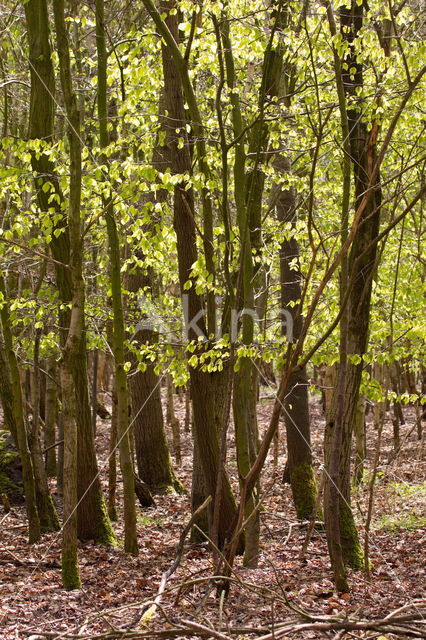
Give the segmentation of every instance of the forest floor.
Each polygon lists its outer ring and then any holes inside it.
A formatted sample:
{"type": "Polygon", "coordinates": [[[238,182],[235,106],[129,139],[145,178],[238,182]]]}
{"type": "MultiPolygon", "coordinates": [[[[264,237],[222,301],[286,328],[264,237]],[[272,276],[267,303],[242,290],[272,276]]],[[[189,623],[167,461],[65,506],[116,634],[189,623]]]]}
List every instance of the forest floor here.
{"type": "MultiPolygon", "coordinates": [[[[162,573],[172,565],[181,531],[190,517],[191,444],[189,434],[182,434],[183,462],[177,473],[187,490],[187,494],[156,496],[156,507],[138,511],[139,558],[125,554],[122,547],[106,548],[84,543],[79,550],[82,590],[67,592],[61,588],[60,555],[61,533],[44,536],[41,543],[29,546],[24,508],[15,506],[9,514],[0,514],[0,639],[7,640],[77,637],[86,638],[109,632],[108,638],[122,638],[120,630],[134,628],[134,639],[146,630],[165,638],[210,637],[223,638],[254,638],[269,634],[271,638],[392,638],[390,634],[382,635],[379,629],[367,635],[365,631],[338,632],[312,628],[287,635],[279,632],[280,623],[301,619],[291,607],[303,609],[313,617],[356,614],[356,618],[382,618],[398,607],[426,596],[426,452],[421,449],[414,430],[393,462],[388,464],[392,451],[392,423],[388,413],[384,431],[370,537],[371,581],[361,572],[349,572],[350,593],[340,596],[334,592],[324,531],[315,530],[304,561],[298,557],[306,533],[297,523],[289,486],[281,483],[285,452],[281,439],[278,468],[274,469],[272,457],[268,459],[263,477],[263,487],[270,487],[261,515],[261,550],[257,569],[243,569],[241,558],[236,559],[234,584],[226,601],[218,599],[208,579],[212,574],[212,556],[205,544],[186,545],[179,567],[167,583],[160,606],[142,630],[139,621],[146,602],[155,598],[162,573]],[[211,634],[191,628],[191,622],[213,629],[211,634]]],[[[316,471],[321,466],[324,422],[318,397],[312,399],[312,437],[316,471]]],[[[362,542],[368,501],[368,473],[367,481],[353,493],[353,503],[362,542]]],[[[97,442],[103,488],[107,491],[106,464],[109,422],[99,420],[97,442]]],[[[267,426],[272,404],[272,395],[259,402],[259,424],[261,431],[267,426]]],[[[370,424],[368,431],[368,464],[372,464],[377,436],[370,424]]],[[[407,424],[401,428],[402,439],[413,427],[413,413],[406,407],[407,424]]],[[[183,405],[176,396],[177,415],[183,423],[183,405]]],[[[116,534],[122,540],[122,525],[115,523],[116,534]]],[[[60,502],[52,486],[53,495],[60,511],[60,502]]],[[[230,442],[229,460],[233,460],[233,450],[230,442]]],[[[235,464],[230,462],[230,470],[235,473],[235,464]]]]}

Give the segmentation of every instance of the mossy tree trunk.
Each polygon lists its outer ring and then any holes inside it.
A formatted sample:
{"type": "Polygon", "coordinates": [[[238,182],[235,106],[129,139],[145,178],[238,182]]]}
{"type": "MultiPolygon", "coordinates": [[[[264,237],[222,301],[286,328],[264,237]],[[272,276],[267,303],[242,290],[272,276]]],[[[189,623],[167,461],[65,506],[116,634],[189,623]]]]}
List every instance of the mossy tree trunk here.
{"type": "MultiPolygon", "coordinates": [[[[192,173],[184,106],[184,91],[188,102],[197,143],[197,157],[201,172],[205,170],[204,134],[200,116],[185,62],[178,49],[178,16],[171,11],[175,6],[174,0],[162,3],[161,8],[167,14],[164,23],[152,2],[144,0],[145,5],[156,22],[157,27],[162,29],[168,40],[162,48],[166,117],[171,173],[181,175],[192,173]],[[184,141],[183,147],[178,141],[181,137],[184,141]]],[[[205,336],[215,328],[211,316],[211,308],[207,305],[207,330],[204,318],[204,307],[202,298],[196,292],[196,284],[191,275],[193,265],[197,260],[197,253],[194,194],[192,188],[183,180],[174,187],[174,226],[177,242],[179,280],[182,294],[183,305],[188,331],[188,339],[197,341],[200,333],[205,336]],[[189,280],[192,284],[188,290],[185,285],[189,280]]],[[[215,417],[215,382],[220,373],[208,373],[198,364],[190,367],[190,378],[195,438],[204,479],[206,493],[214,499],[220,462],[220,449],[215,417]]],[[[218,544],[223,547],[231,523],[237,513],[228,475],[224,471],[222,485],[222,497],[218,528],[218,544]]],[[[205,237],[210,242],[210,232],[209,205],[203,192],[204,229],[205,237]]],[[[203,352],[204,346],[199,343],[199,350],[203,352]]]]}
{"type": "MultiPolygon", "coordinates": [[[[92,539],[98,542],[109,544],[114,541],[114,535],[107,516],[98,473],[91,422],[87,373],[85,329],[83,325],[78,353],[73,372],[73,387],[78,397],[77,405],[78,451],[79,538],[84,539],[92,539]]],[[[31,87],[29,129],[29,139],[41,139],[46,146],[53,142],[54,131],[55,95],[55,80],[50,42],[50,33],[48,13],[46,0],[29,0],[25,5],[25,11],[28,37],[31,87]]],[[[62,232],[53,234],[50,246],[55,262],[56,285],[58,289],[61,305],[59,310],[60,346],[64,347],[68,334],[71,318],[69,308],[73,295],[71,276],[71,270],[66,267],[70,261],[71,244],[68,223],[63,211],[64,200],[54,166],[47,153],[32,154],[31,163],[36,176],[35,181],[38,204],[41,211],[46,212],[54,206],[53,230],[62,232]],[[52,200],[52,194],[56,194],[57,198],[52,200]],[[42,188],[47,184],[48,189],[42,188]]]]}
{"type": "Polygon", "coordinates": [[[166,403],[166,418],[168,426],[172,432],[173,452],[176,464],[179,466],[181,465],[181,448],[180,425],[179,420],[176,415],[174,405],[174,385],[172,376],[169,372],[166,376],[166,394],[167,398],[166,403]]]}
{"type": "Polygon", "coordinates": [[[72,81],[68,38],[65,20],[63,0],[54,0],[53,7],[61,83],[67,119],[67,132],[70,149],[70,193],[68,211],[68,225],[70,237],[70,252],[69,267],[71,280],[72,306],[68,334],[62,352],[62,367],[61,371],[64,431],[64,484],[63,491],[64,499],[63,520],[62,569],[63,584],[66,589],[80,588],[77,547],[77,457],[78,453],[77,442],[77,396],[74,387],[75,369],[79,362],[79,353],[84,327],[85,286],[83,276],[83,239],[81,229],[81,155],[80,116],[72,81]]]}
{"type": "MultiPolygon", "coordinates": [[[[132,410],[134,418],[135,450],[139,476],[153,492],[182,491],[182,486],[174,473],[165,431],[163,414],[161,402],[161,388],[160,379],[155,370],[155,363],[147,362],[145,371],[135,372],[131,378],[132,410]]],[[[152,330],[144,330],[139,332],[138,338],[144,343],[155,344],[156,336],[152,330]]]]}
{"type": "Polygon", "coordinates": [[[36,484],[36,499],[41,528],[42,533],[52,531],[57,531],[59,528],[59,523],[55,507],[50,494],[49,489],[41,444],[40,419],[39,409],[40,403],[40,369],[39,356],[40,334],[37,329],[34,341],[34,362],[31,379],[32,421],[31,427],[30,446],[36,484]]]}
{"type": "MultiPolygon", "coordinates": [[[[109,192],[104,198],[104,203],[109,249],[111,294],[113,313],[113,352],[115,363],[115,386],[117,397],[117,434],[124,491],[124,513],[125,535],[124,547],[127,552],[138,555],[138,547],[136,527],[135,489],[134,474],[129,432],[129,398],[125,365],[125,329],[121,282],[121,265],[119,237],[114,212],[112,196],[109,192]]],[[[96,0],[96,39],[98,58],[98,73],[97,94],[100,148],[105,148],[109,143],[109,138],[107,124],[108,119],[107,98],[107,58],[105,29],[104,0],[96,0]]]]}
{"type": "Polygon", "coordinates": [[[364,106],[362,98],[357,97],[357,90],[363,87],[363,68],[356,51],[356,41],[363,24],[364,7],[353,0],[349,8],[344,7],[340,8],[341,36],[349,45],[345,59],[346,66],[342,71],[342,79],[346,95],[351,102],[347,107],[347,114],[350,148],[350,157],[352,161],[356,209],[368,193],[367,203],[364,209],[357,232],[353,241],[348,259],[348,271],[352,284],[350,291],[348,307],[347,348],[348,357],[344,413],[343,417],[344,427],[340,468],[341,510],[341,525],[342,547],[345,563],[355,569],[363,569],[363,555],[350,505],[350,461],[352,434],[357,410],[363,364],[362,357],[366,351],[368,343],[372,282],[373,275],[376,267],[377,245],[375,241],[379,231],[381,208],[380,176],[377,171],[374,185],[370,185],[372,172],[377,158],[377,140],[379,125],[375,120],[369,124],[359,116],[364,106]],[[357,365],[353,363],[351,356],[361,357],[357,365]]]}
{"type": "MultiPolygon", "coordinates": [[[[0,401],[3,411],[3,420],[5,428],[10,431],[15,446],[18,448],[17,428],[16,427],[13,402],[14,404],[13,391],[10,370],[3,335],[3,330],[1,330],[0,337],[0,401]]],[[[1,321],[1,314],[0,316],[0,323],[1,321]]]]}
{"type": "Polygon", "coordinates": [[[108,470],[108,514],[111,521],[117,521],[116,497],[117,479],[117,463],[116,459],[117,441],[117,399],[115,389],[113,389],[112,396],[112,410],[109,443],[108,470]]]}
{"type": "MultiPolygon", "coordinates": [[[[218,44],[222,78],[222,82],[227,84],[231,102],[233,135],[236,140],[233,170],[234,174],[234,187],[237,223],[240,236],[240,275],[238,279],[236,294],[232,296],[239,313],[243,344],[248,346],[252,345],[254,338],[255,296],[256,276],[253,261],[253,248],[259,249],[255,238],[260,238],[259,195],[263,190],[263,172],[257,168],[264,159],[258,157],[262,147],[261,134],[265,133],[262,128],[262,123],[254,128],[249,151],[256,157],[255,164],[256,168],[247,175],[245,145],[249,142],[245,133],[239,96],[235,90],[236,80],[235,66],[229,29],[229,20],[224,11],[220,24],[216,23],[216,36],[218,44]]],[[[256,454],[253,445],[256,441],[257,420],[253,404],[257,402],[257,379],[254,363],[250,357],[244,356],[239,359],[239,368],[234,377],[232,410],[234,420],[238,470],[241,484],[244,482],[256,454]]],[[[257,566],[259,543],[259,513],[257,510],[249,522],[246,532],[246,540],[244,564],[253,567],[257,566]]],[[[245,505],[245,515],[246,519],[253,511],[257,502],[256,492],[250,492],[245,505]]],[[[227,166],[226,134],[222,123],[222,145],[223,163],[227,166]]],[[[228,216],[226,203],[222,203],[224,219],[228,216]]],[[[231,327],[231,333],[236,335],[236,327],[231,327]]],[[[216,105],[221,119],[220,105],[216,105]]]]}
{"type": "MultiPolygon", "coordinates": [[[[312,464],[308,383],[306,366],[291,375],[284,405],[284,419],[286,430],[288,455],[287,466],[297,518],[305,520],[311,517],[316,498],[317,489],[312,464]]],[[[299,246],[296,238],[288,235],[284,226],[294,228],[297,218],[296,199],[293,186],[286,189],[278,186],[273,194],[278,219],[283,225],[283,239],[280,246],[280,272],[282,332],[291,341],[295,341],[299,338],[303,320],[300,311],[300,301],[302,289],[302,276],[299,263],[299,246]]],[[[273,161],[273,166],[279,175],[283,176],[290,173],[290,162],[285,156],[277,154],[273,161]]]]}
{"type": "MultiPolygon", "coordinates": [[[[131,352],[129,356],[132,363],[132,369],[130,377],[130,384],[132,415],[134,426],[135,447],[138,475],[153,492],[182,491],[182,486],[174,474],[165,430],[161,397],[161,380],[155,369],[155,363],[148,359],[141,360],[146,370],[138,369],[139,360],[131,352]]],[[[136,328],[132,339],[135,344],[156,344],[158,340],[158,335],[153,324],[155,320],[146,316],[146,310],[138,304],[136,297],[139,291],[148,287],[152,292],[153,286],[153,275],[148,268],[148,273],[144,274],[140,267],[135,267],[130,270],[127,279],[127,288],[129,292],[129,301],[127,311],[131,322],[136,328]]],[[[138,251],[137,257],[143,257],[138,251]]]]}
{"type": "MultiPolygon", "coordinates": [[[[328,547],[335,586],[338,591],[347,591],[348,587],[344,546],[348,533],[348,525],[353,517],[349,502],[342,498],[342,481],[341,464],[344,447],[345,426],[344,417],[346,400],[345,395],[348,367],[348,331],[349,315],[345,300],[345,295],[349,284],[348,261],[346,254],[342,259],[339,276],[339,301],[342,311],[339,328],[339,363],[336,382],[331,406],[326,407],[325,456],[324,497],[324,514],[328,547]]],[[[340,115],[343,146],[342,171],[342,194],[340,228],[341,245],[344,246],[348,236],[348,231],[351,185],[351,175],[349,139],[349,127],[346,98],[342,71],[344,66],[336,49],[333,45],[334,69],[340,115]]],[[[334,39],[338,33],[332,7],[327,3],[327,14],[331,35],[334,39]]]]}
{"type": "Polygon", "coordinates": [[[33,543],[39,541],[41,534],[41,530],[36,501],[36,491],[34,474],[25,425],[21,383],[16,357],[13,347],[13,342],[4,276],[0,270],[0,291],[2,298],[2,304],[0,308],[0,314],[2,334],[0,348],[2,369],[0,391],[5,418],[19,450],[22,464],[23,481],[29,529],[29,542],[33,543]]]}
{"type": "Polygon", "coordinates": [[[364,468],[366,456],[366,426],[365,417],[366,401],[365,396],[360,394],[354,422],[355,444],[355,457],[354,480],[357,484],[362,482],[364,475],[364,468]]]}
{"type": "Polygon", "coordinates": [[[57,387],[58,383],[57,376],[57,368],[56,361],[54,356],[50,356],[47,360],[46,381],[45,419],[44,432],[44,440],[46,449],[48,449],[46,453],[46,470],[48,477],[55,477],[57,473],[57,459],[55,441],[56,443],[56,429],[58,414],[58,398],[57,387]]]}
{"type": "Polygon", "coordinates": [[[105,545],[115,545],[116,538],[108,516],[107,509],[101,487],[94,444],[94,437],[88,380],[86,344],[83,329],[83,334],[76,357],[73,375],[75,392],[77,400],[76,413],[78,429],[78,481],[77,488],[79,500],[78,509],[78,536],[80,540],[93,540],[97,543],[105,545]]]}

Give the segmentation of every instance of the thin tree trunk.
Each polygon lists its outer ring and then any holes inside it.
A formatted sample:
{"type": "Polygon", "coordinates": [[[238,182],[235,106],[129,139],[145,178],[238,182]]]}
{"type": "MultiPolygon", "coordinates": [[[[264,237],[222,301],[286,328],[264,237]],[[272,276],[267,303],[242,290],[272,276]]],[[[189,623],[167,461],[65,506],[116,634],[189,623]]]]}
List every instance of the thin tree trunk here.
{"type": "Polygon", "coordinates": [[[361,483],[364,477],[364,468],[366,456],[366,428],[365,417],[366,401],[365,396],[360,395],[354,421],[355,443],[355,467],[354,471],[355,481],[357,484],[361,483]]]}
{"type": "MultiPolygon", "coordinates": [[[[115,385],[117,397],[117,433],[124,492],[124,514],[125,536],[124,547],[127,552],[138,555],[138,547],[136,527],[135,488],[133,464],[130,444],[129,429],[129,398],[125,365],[125,330],[121,280],[121,266],[119,237],[114,213],[112,195],[110,194],[104,199],[104,203],[109,249],[111,293],[113,312],[113,351],[115,363],[115,385]]],[[[109,144],[109,138],[107,126],[108,113],[107,106],[107,59],[105,31],[104,0],[96,0],[96,38],[98,58],[98,75],[97,92],[100,145],[102,149],[109,144]]]]}
{"type": "MultiPolygon", "coordinates": [[[[174,474],[165,432],[162,406],[161,401],[161,388],[160,379],[155,370],[155,364],[151,362],[146,362],[146,371],[134,371],[130,378],[130,386],[132,398],[132,412],[134,425],[135,443],[135,451],[139,476],[153,492],[182,491],[182,486],[174,474]]],[[[143,343],[153,344],[157,338],[152,330],[145,330],[138,332],[137,338],[143,343]]]]}
{"type": "Polygon", "coordinates": [[[36,331],[34,342],[34,364],[31,377],[32,422],[31,428],[30,447],[36,484],[36,498],[41,530],[42,533],[53,531],[57,531],[60,527],[55,507],[50,494],[48,484],[41,444],[40,417],[39,413],[40,399],[40,369],[39,356],[40,332],[36,331]]]}
{"type": "Polygon", "coordinates": [[[21,382],[15,353],[13,347],[13,341],[10,323],[9,309],[7,302],[6,288],[3,274],[0,270],[0,291],[2,295],[3,303],[0,309],[0,313],[2,332],[2,344],[0,345],[2,370],[2,382],[0,386],[1,398],[5,415],[10,423],[10,429],[15,439],[21,457],[23,482],[29,530],[29,543],[37,542],[41,536],[40,522],[37,509],[35,481],[33,468],[25,426],[21,382]]]}
{"type": "MultiPolygon", "coordinates": [[[[422,419],[419,401],[416,401],[414,405],[415,417],[417,432],[417,437],[418,441],[422,441],[422,419]]],[[[406,376],[408,391],[410,394],[417,395],[417,391],[416,384],[415,375],[408,367],[406,371],[406,376]]]]}
{"type": "MultiPolygon", "coordinates": [[[[393,410],[394,416],[393,420],[394,430],[394,447],[395,451],[399,449],[399,426],[405,424],[405,420],[402,409],[401,402],[394,400],[393,403],[393,410]]],[[[402,375],[401,366],[398,361],[390,362],[389,369],[389,376],[392,390],[397,396],[401,394],[401,379],[402,375]]]]}
{"type": "Polygon", "coordinates": [[[46,365],[46,378],[45,423],[44,427],[45,435],[45,446],[47,450],[46,455],[46,470],[48,477],[55,477],[57,473],[57,462],[56,447],[52,445],[56,442],[56,428],[58,416],[57,371],[56,361],[54,356],[50,356],[47,360],[46,365]]]}
{"type": "Polygon", "coordinates": [[[117,474],[116,458],[117,438],[117,397],[114,388],[112,395],[112,410],[109,445],[108,470],[108,513],[111,521],[117,521],[116,496],[117,474]]]}
{"type": "Polygon", "coordinates": [[[175,414],[174,405],[174,389],[173,378],[169,372],[166,376],[167,402],[166,409],[166,417],[168,425],[172,432],[173,451],[177,466],[181,466],[181,449],[180,426],[179,421],[175,414]]]}
{"type": "MultiPolygon", "coordinates": [[[[377,476],[381,450],[381,445],[382,433],[386,414],[385,407],[385,400],[376,402],[373,412],[374,420],[374,428],[377,433],[377,437],[373,467],[371,477],[369,484],[369,496],[367,514],[365,525],[364,550],[364,568],[367,578],[370,579],[370,561],[369,557],[370,535],[370,527],[373,513],[374,499],[374,488],[377,476]]],[[[380,367],[382,370],[382,365],[380,367]]]]}
{"type": "Polygon", "coordinates": [[[92,392],[91,396],[92,400],[92,430],[95,437],[96,435],[97,412],[98,404],[97,396],[98,394],[98,371],[99,351],[96,347],[93,352],[92,375],[92,392]]]}
{"type": "MultiPolygon", "coordinates": [[[[284,419],[286,428],[288,455],[287,465],[296,513],[299,519],[305,520],[311,517],[316,498],[316,483],[312,465],[308,384],[306,367],[291,375],[284,405],[284,419]]],[[[299,260],[299,248],[296,238],[286,239],[286,233],[280,247],[280,271],[282,330],[291,341],[296,341],[299,337],[303,319],[300,315],[298,302],[301,296],[301,267],[295,268],[299,260]]],[[[296,220],[296,205],[294,187],[285,190],[280,189],[275,197],[277,216],[281,223],[289,223],[294,227],[296,220]]],[[[287,158],[278,154],[274,160],[274,167],[279,173],[284,174],[290,172],[290,164],[287,158]]]]}
{"type": "MultiPolygon", "coordinates": [[[[113,543],[114,535],[107,516],[99,478],[92,431],[88,387],[85,335],[83,317],[83,329],[81,334],[78,359],[73,370],[73,387],[78,399],[76,404],[78,435],[78,478],[79,512],[78,525],[80,538],[108,544],[113,543]]],[[[29,134],[30,139],[41,139],[46,144],[53,142],[55,101],[55,81],[50,42],[49,20],[46,0],[29,0],[25,5],[25,10],[28,34],[31,88],[29,134]]],[[[56,285],[58,289],[61,306],[59,311],[60,345],[62,350],[69,334],[70,316],[69,306],[73,296],[71,277],[71,270],[66,267],[70,261],[70,253],[72,246],[69,227],[63,216],[63,208],[64,200],[52,161],[46,153],[32,154],[31,160],[33,171],[37,173],[36,181],[37,197],[40,210],[47,213],[53,206],[60,222],[53,217],[53,231],[50,246],[55,261],[56,285]],[[48,189],[42,189],[41,185],[48,184],[48,189]],[[56,198],[50,199],[54,193],[56,198]]]]}
{"type": "MultiPolygon", "coordinates": [[[[256,167],[247,177],[246,172],[246,158],[244,146],[247,141],[244,131],[239,96],[235,90],[236,80],[235,66],[229,31],[229,21],[224,13],[220,26],[216,23],[216,36],[219,50],[218,54],[222,72],[222,82],[226,81],[230,93],[233,134],[239,141],[235,146],[234,171],[234,187],[237,222],[240,236],[240,272],[237,285],[236,302],[238,310],[241,314],[242,342],[249,347],[254,342],[255,285],[257,280],[253,262],[253,250],[259,251],[261,222],[259,214],[260,200],[264,179],[263,172],[257,168],[263,138],[258,135],[262,132],[262,123],[254,127],[250,147],[251,154],[256,155],[256,167]]],[[[238,470],[241,483],[248,473],[256,453],[251,445],[256,439],[256,406],[253,411],[252,399],[256,405],[257,395],[258,378],[255,374],[255,366],[250,357],[244,356],[239,359],[239,368],[234,377],[232,410],[233,409],[238,470]]],[[[245,565],[256,566],[259,544],[259,515],[258,510],[251,520],[246,532],[246,546],[244,560],[245,565]]],[[[250,493],[244,507],[245,519],[251,514],[256,504],[255,493],[250,493]]],[[[223,203],[224,219],[228,217],[227,203],[223,203]]],[[[226,148],[223,148],[224,164],[227,163],[226,148]]],[[[219,115],[221,106],[217,105],[219,115]]],[[[223,138],[222,146],[226,144],[223,138]]],[[[231,333],[236,328],[232,326],[231,333]]]]}
{"type": "MultiPolygon", "coordinates": [[[[326,474],[324,490],[324,511],[328,546],[336,589],[346,591],[348,587],[346,573],[346,564],[359,569],[362,565],[362,550],[360,546],[350,504],[350,470],[351,438],[346,417],[348,400],[355,403],[356,408],[358,401],[358,394],[351,398],[347,397],[348,390],[355,391],[350,385],[353,369],[348,358],[351,346],[350,339],[351,314],[345,302],[345,296],[349,281],[350,266],[348,258],[343,256],[339,277],[339,301],[342,312],[339,329],[339,364],[336,390],[333,407],[327,418],[325,445],[326,461],[326,474]]],[[[341,246],[345,246],[348,236],[350,199],[351,194],[350,127],[351,118],[347,105],[344,66],[336,48],[333,48],[335,79],[340,113],[343,147],[342,170],[341,239],[341,246]]],[[[327,14],[332,38],[338,36],[332,7],[327,3],[327,14]]]]}
{"type": "Polygon", "coordinates": [[[68,137],[70,148],[70,196],[68,214],[68,221],[70,237],[70,257],[69,261],[72,297],[72,307],[68,333],[62,353],[62,366],[61,371],[64,430],[64,482],[62,562],[62,578],[65,589],[75,589],[81,586],[78,564],[77,539],[77,453],[77,399],[74,387],[75,369],[78,364],[78,358],[84,327],[84,315],[85,293],[83,275],[83,242],[81,232],[81,160],[80,117],[72,82],[68,39],[65,21],[64,0],[54,0],[53,7],[61,83],[68,123],[68,137]]]}
{"type": "MultiPolygon", "coordinates": [[[[204,309],[200,296],[195,291],[195,283],[191,277],[192,266],[197,260],[194,195],[192,190],[184,180],[174,187],[174,224],[177,240],[179,278],[183,300],[184,311],[189,328],[188,333],[189,340],[197,340],[198,334],[194,327],[194,322],[198,320],[198,328],[205,336],[204,309]],[[190,279],[193,285],[188,289],[184,286],[190,279]]],[[[222,374],[205,372],[198,364],[190,367],[190,378],[195,436],[201,461],[206,491],[214,499],[220,462],[220,450],[215,418],[215,379],[222,374]]],[[[170,121],[168,143],[170,147],[171,167],[172,173],[183,175],[192,172],[191,161],[188,149],[183,94],[181,80],[184,76],[176,66],[175,59],[172,55],[169,46],[163,45],[162,50],[166,112],[170,121]],[[185,144],[180,148],[179,137],[184,137],[185,144]]],[[[225,473],[223,478],[221,508],[219,523],[219,546],[224,544],[229,526],[237,512],[228,476],[225,473]]],[[[176,3],[171,1],[162,3],[162,9],[167,13],[166,22],[176,44],[178,40],[178,16],[170,13],[176,3]]],[[[199,345],[199,349],[204,350],[203,345],[199,345]]]]}
{"type": "MultiPolygon", "coordinates": [[[[376,176],[376,189],[371,191],[358,230],[354,238],[348,260],[348,272],[353,280],[348,303],[348,358],[344,414],[344,427],[340,473],[340,488],[342,493],[341,508],[341,524],[342,546],[345,563],[355,569],[361,569],[363,565],[363,555],[352,513],[350,509],[350,474],[351,442],[359,395],[363,363],[361,359],[366,351],[368,342],[372,281],[376,261],[377,245],[374,240],[379,233],[381,192],[379,185],[381,176],[376,176]],[[360,357],[358,364],[354,364],[350,356],[360,357]]],[[[350,155],[353,167],[355,194],[355,208],[360,203],[369,187],[370,175],[376,159],[376,144],[378,133],[378,124],[373,121],[369,129],[366,122],[359,117],[359,111],[362,106],[358,97],[358,105],[347,107],[347,114],[350,148],[350,155]]],[[[353,0],[350,8],[342,7],[340,11],[341,29],[343,39],[348,42],[349,48],[344,60],[348,67],[342,70],[342,79],[345,91],[353,103],[356,98],[356,89],[363,86],[362,63],[359,62],[354,47],[354,43],[362,26],[364,8],[353,0]]]]}
{"type": "Polygon", "coordinates": [[[191,429],[191,401],[190,384],[188,379],[185,389],[185,410],[184,427],[185,433],[190,433],[191,429]]]}
{"type": "MultiPolygon", "coordinates": [[[[206,489],[206,483],[205,483],[201,457],[196,437],[195,429],[193,427],[193,445],[192,468],[191,497],[191,510],[194,514],[209,494],[206,489]]],[[[211,515],[205,510],[199,513],[194,523],[197,526],[192,528],[190,539],[191,543],[205,542],[207,536],[212,537],[213,533],[209,522],[211,515]]]]}

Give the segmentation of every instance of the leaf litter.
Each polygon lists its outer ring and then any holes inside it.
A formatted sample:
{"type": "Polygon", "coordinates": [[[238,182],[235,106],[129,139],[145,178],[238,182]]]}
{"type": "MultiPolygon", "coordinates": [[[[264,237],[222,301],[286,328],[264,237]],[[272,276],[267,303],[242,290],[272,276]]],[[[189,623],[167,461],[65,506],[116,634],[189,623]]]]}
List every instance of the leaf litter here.
{"type": "MultiPolygon", "coordinates": [[[[139,557],[126,554],[121,546],[109,548],[87,543],[78,546],[82,590],[67,592],[61,586],[60,556],[61,534],[46,534],[38,544],[28,545],[25,508],[15,505],[7,515],[0,515],[0,639],[7,640],[77,637],[124,638],[124,631],[131,637],[205,638],[210,637],[255,638],[265,636],[287,638],[379,638],[381,633],[373,630],[327,630],[319,619],[325,616],[342,619],[353,616],[366,620],[383,618],[397,608],[426,598],[426,557],[425,492],[421,490],[425,482],[425,452],[413,433],[395,460],[387,464],[392,455],[392,423],[389,417],[384,431],[379,477],[376,485],[373,525],[370,535],[371,581],[361,572],[349,572],[350,594],[338,594],[334,591],[324,530],[315,529],[304,560],[299,557],[305,534],[304,526],[299,526],[292,503],[290,487],[281,483],[285,457],[285,444],[281,432],[278,469],[274,468],[271,454],[266,461],[263,477],[264,487],[274,482],[261,510],[261,547],[257,569],[244,568],[239,557],[236,563],[229,597],[225,602],[216,596],[215,586],[210,580],[213,570],[212,557],[206,544],[191,545],[187,539],[180,564],[168,581],[159,607],[141,628],[141,613],[156,596],[162,574],[174,562],[179,536],[190,518],[191,442],[189,434],[182,432],[182,466],[175,469],[186,490],[184,495],[168,494],[156,497],[156,507],[140,510],[138,519],[139,557]],[[303,618],[299,611],[308,613],[320,628],[285,632],[281,624],[303,618]],[[408,527],[403,515],[411,512],[417,514],[408,527]]],[[[318,397],[311,400],[312,440],[315,467],[318,474],[322,460],[324,422],[318,397]]],[[[106,488],[109,423],[99,419],[96,443],[102,484],[106,488]]],[[[353,505],[362,539],[368,494],[368,481],[353,492],[353,505]]],[[[271,409],[271,398],[259,402],[259,431],[266,428],[271,409]]],[[[123,538],[121,486],[118,482],[119,521],[114,526],[119,541],[123,538]]],[[[369,464],[374,458],[375,435],[371,423],[367,431],[369,464]]],[[[176,413],[183,424],[184,405],[176,395],[176,413]]],[[[409,419],[401,431],[410,431],[414,417],[408,408],[409,419]]],[[[53,481],[52,494],[59,511],[62,507],[53,481]]],[[[233,460],[234,444],[230,437],[228,460],[233,460]]],[[[235,465],[228,465],[236,489],[235,465]]],[[[383,637],[397,637],[387,633],[383,637]]]]}

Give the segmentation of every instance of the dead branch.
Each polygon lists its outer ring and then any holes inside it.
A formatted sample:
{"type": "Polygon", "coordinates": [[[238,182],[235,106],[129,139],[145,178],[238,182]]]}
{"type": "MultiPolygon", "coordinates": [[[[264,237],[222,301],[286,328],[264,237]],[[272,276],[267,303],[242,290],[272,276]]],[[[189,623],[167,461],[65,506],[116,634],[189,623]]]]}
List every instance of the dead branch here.
{"type": "Polygon", "coordinates": [[[179,542],[176,548],[176,553],[175,558],[172,564],[162,575],[159,587],[158,586],[157,594],[151,604],[144,607],[141,613],[138,613],[137,619],[134,619],[131,624],[132,627],[141,622],[148,622],[154,615],[162,599],[163,592],[165,591],[166,585],[168,580],[178,568],[183,554],[185,540],[191,529],[196,519],[203,510],[208,506],[213,497],[209,496],[192,515],[189,521],[183,530],[180,537],[179,542]]]}

